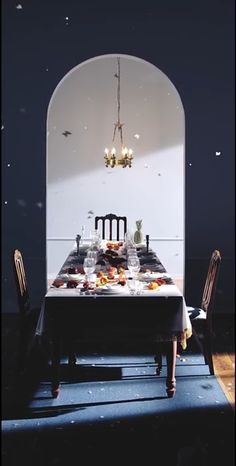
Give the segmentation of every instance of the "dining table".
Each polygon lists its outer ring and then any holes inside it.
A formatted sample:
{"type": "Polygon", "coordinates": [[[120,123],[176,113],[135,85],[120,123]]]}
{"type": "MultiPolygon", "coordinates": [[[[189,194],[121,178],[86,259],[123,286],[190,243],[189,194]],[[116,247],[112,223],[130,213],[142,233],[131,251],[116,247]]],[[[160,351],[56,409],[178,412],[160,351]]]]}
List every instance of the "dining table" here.
{"type": "MultiPolygon", "coordinates": [[[[183,294],[165,268],[157,254],[143,244],[135,246],[140,265],[140,270],[134,274],[128,270],[127,261],[127,250],[124,242],[109,242],[104,239],[97,250],[96,268],[90,276],[85,275],[83,266],[85,257],[92,248],[91,244],[85,244],[78,249],[76,245],[69,253],[57,275],[45,294],[35,334],[42,336],[45,332],[51,343],[51,393],[54,398],[58,397],[61,389],[60,371],[61,357],[61,344],[64,339],[69,343],[69,347],[73,349],[73,342],[81,336],[85,328],[95,328],[97,333],[103,335],[108,334],[115,329],[121,333],[125,331],[132,335],[132,331],[141,340],[143,335],[157,344],[160,349],[159,343],[164,343],[165,349],[167,373],[166,380],[166,394],[170,398],[176,394],[176,368],[177,344],[181,345],[184,350],[187,345],[187,340],[191,337],[192,329],[183,294]]],[[[76,355],[71,351],[69,361],[76,365],[76,355]]]]}

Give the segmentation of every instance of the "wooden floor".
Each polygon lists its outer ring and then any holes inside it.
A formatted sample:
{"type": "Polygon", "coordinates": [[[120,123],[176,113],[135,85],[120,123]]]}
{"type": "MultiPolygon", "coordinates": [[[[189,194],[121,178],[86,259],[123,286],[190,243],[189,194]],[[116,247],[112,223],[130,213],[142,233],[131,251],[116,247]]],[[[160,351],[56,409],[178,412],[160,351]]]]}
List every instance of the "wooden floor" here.
{"type": "Polygon", "coordinates": [[[231,404],[232,408],[235,409],[235,353],[215,353],[213,356],[213,362],[216,376],[228,400],[231,404]]]}

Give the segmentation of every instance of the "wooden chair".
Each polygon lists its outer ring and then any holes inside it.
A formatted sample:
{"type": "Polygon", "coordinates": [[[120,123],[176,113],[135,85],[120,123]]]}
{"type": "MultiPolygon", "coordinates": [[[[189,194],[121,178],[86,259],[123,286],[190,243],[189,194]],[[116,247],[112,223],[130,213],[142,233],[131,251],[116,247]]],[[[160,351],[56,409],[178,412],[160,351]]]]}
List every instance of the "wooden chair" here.
{"type": "Polygon", "coordinates": [[[16,248],[13,252],[13,267],[15,279],[19,312],[19,341],[18,364],[18,368],[20,372],[24,372],[26,368],[27,364],[28,357],[31,352],[36,341],[36,337],[35,332],[38,319],[40,311],[40,308],[32,308],[30,304],[30,299],[27,282],[23,260],[21,252],[16,248]]]}
{"type": "Polygon", "coordinates": [[[193,335],[205,358],[205,363],[209,365],[210,374],[214,376],[214,370],[212,354],[212,338],[213,334],[212,325],[212,319],[217,282],[221,260],[221,256],[219,250],[214,250],[211,256],[207,274],[203,292],[201,304],[200,308],[187,306],[187,310],[192,324],[192,329],[193,335]]]}
{"type": "Polygon", "coordinates": [[[127,217],[123,216],[118,216],[110,213],[104,216],[96,216],[95,219],[95,230],[99,229],[99,221],[102,225],[102,239],[108,239],[110,240],[115,239],[118,241],[120,240],[120,236],[121,224],[123,224],[123,236],[124,238],[126,231],[127,233],[127,217]],[[116,235],[114,238],[113,231],[113,227],[115,223],[116,225],[116,235]],[[108,224],[108,238],[106,238],[107,234],[107,230],[106,227],[108,224]]]}

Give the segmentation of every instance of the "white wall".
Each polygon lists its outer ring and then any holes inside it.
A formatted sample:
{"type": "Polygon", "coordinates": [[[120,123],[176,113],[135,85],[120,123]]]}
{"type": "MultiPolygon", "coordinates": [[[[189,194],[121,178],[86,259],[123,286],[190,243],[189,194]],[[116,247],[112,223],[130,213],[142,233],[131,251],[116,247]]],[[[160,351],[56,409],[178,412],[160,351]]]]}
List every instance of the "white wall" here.
{"type": "Polygon", "coordinates": [[[76,235],[84,224],[86,237],[94,227],[94,216],[112,213],[128,216],[128,228],[135,230],[135,220],[143,218],[143,234],[149,234],[154,248],[172,276],[183,277],[184,251],[184,214],[185,124],[183,107],[178,92],[166,75],[150,63],[135,57],[120,54],[121,78],[121,120],[124,124],[123,135],[125,145],[134,149],[134,159],[132,168],[106,168],[104,162],[104,148],[111,146],[114,124],[117,120],[117,80],[113,77],[117,70],[117,55],[105,55],[86,61],[69,72],[57,86],[51,99],[48,111],[47,130],[47,259],[48,275],[56,274],[70,249],[76,235]],[[62,133],[69,130],[72,134],[65,137],[62,133]]]}

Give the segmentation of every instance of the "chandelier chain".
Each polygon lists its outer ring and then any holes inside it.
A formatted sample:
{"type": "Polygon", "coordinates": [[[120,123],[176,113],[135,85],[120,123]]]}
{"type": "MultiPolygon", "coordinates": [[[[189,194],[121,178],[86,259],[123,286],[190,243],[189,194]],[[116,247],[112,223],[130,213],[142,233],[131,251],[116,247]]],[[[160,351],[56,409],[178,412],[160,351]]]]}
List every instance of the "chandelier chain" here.
{"type": "Polygon", "coordinates": [[[120,100],[120,57],[117,57],[117,71],[114,75],[115,78],[117,78],[117,120],[114,124],[113,136],[112,141],[114,143],[116,135],[116,132],[119,132],[121,148],[120,146],[120,153],[116,154],[116,148],[113,146],[110,150],[106,147],[104,158],[106,167],[114,168],[116,166],[120,166],[124,168],[127,167],[131,167],[133,158],[133,153],[132,149],[128,149],[127,147],[124,147],[122,129],[124,125],[120,120],[120,109],[121,105],[120,100]]]}

